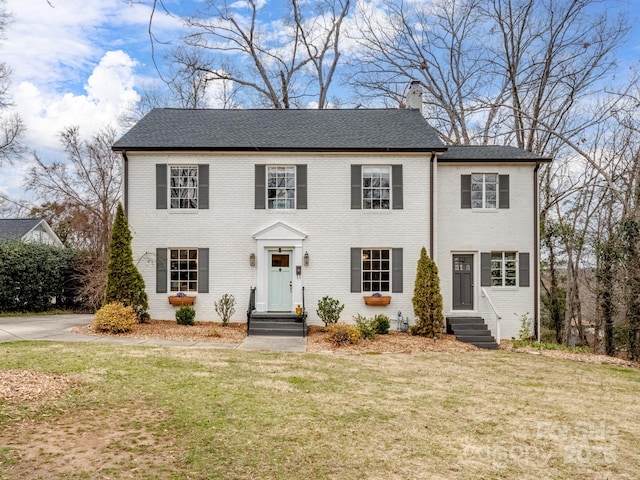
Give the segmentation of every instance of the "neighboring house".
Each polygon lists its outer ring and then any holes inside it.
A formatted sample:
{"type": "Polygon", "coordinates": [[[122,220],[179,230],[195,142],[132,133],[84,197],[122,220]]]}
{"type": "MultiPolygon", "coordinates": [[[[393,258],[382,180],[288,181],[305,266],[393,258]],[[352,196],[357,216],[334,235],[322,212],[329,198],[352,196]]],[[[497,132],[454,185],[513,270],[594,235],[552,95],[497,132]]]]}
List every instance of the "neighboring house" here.
{"type": "Polygon", "coordinates": [[[24,242],[39,243],[50,245],[58,247],[63,247],[63,243],[51,228],[46,221],[40,218],[25,218],[21,219],[0,219],[0,241],[5,240],[19,240],[24,242]]]}
{"type": "Polygon", "coordinates": [[[320,323],[315,312],[317,301],[327,294],[345,304],[341,319],[349,322],[356,313],[371,316],[383,312],[393,320],[399,311],[413,319],[412,299],[418,258],[423,245],[438,264],[446,316],[482,316],[495,335],[497,310],[502,316],[501,338],[517,336],[521,321],[514,313],[538,317],[538,279],[536,173],[540,163],[551,161],[510,147],[446,147],[417,109],[345,110],[212,110],[153,109],[112,147],[124,156],[125,205],[131,230],[134,259],[146,282],[151,318],[174,319],[175,310],[166,298],[179,291],[198,298],[195,305],[199,319],[216,319],[212,304],[226,292],[234,295],[238,303],[233,321],[243,321],[254,286],[256,312],[290,312],[304,302],[311,323],[320,323]],[[387,306],[366,306],[363,297],[378,292],[393,297],[387,306]]]}

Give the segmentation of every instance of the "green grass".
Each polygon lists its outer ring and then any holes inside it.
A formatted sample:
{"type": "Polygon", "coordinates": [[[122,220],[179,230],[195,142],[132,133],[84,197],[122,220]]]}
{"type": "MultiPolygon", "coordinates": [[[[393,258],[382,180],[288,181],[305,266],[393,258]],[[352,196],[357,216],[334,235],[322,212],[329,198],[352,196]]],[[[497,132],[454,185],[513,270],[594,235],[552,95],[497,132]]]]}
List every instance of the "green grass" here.
{"type": "Polygon", "coordinates": [[[58,315],[74,313],[75,312],[63,310],[49,310],[51,311],[37,312],[0,312],[0,317],[18,317],[29,316],[27,317],[37,316],[58,315]]]}
{"type": "Polygon", "coordinates": [[[529,340],[515,340],[513,343],[513,348],[517,348],[529,346],[535,348],[542,350],[551,350],[564,351],[576,353],[590,353],[591,349],[586,346],[569,346],[561,344],[550,342],[541,342],[529,340]]]}
{"type": "Polygon", "coordinates": [[[333,355],[273,353],[227,350],[20,342],[0,345],[0,370],[25,369],[61,374],[74,379],[77,385],[60,397],[19,403],[0,403],[0,479],[33,478],[85,478],[302,479],[345,479],[610,478],[634,478],[640,468],[637,441],[640,436],[640,370],[562,361],[534,355],[499,352],[442,353],[418,355],[333,355]]]}

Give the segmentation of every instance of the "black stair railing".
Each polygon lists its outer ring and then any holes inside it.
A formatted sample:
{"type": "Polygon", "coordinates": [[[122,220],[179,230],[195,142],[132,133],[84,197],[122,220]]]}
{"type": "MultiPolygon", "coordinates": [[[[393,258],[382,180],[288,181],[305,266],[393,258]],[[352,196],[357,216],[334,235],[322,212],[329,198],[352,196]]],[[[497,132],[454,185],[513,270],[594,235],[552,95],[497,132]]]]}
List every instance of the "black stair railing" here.
{"type": "Polygon", "coordinates": [[[255,297],[256,287],[251,287],[250,291],[249,306],[248,304],[247,315],[247,335],[249,334],[250,330],[250,326],[252,314],[255,309],[255,297]]]}
{"type": "Polygon", "coordinates": [[[307,315],[305,303],[305,288],[303,285],[302,290],[302,311],[303,331],[303,337],[306,337],[307,333],[307,315]]]}

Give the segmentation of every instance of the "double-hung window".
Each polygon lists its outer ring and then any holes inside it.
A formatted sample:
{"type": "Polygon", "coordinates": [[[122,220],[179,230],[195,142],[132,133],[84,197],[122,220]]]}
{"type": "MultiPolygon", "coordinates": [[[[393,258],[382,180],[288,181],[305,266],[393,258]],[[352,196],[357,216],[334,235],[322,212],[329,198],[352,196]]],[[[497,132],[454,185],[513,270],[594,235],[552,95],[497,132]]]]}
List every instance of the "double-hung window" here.
{"type": "Polygon", "coordinates": [[[295,209],[296,191],[296,166],[267,166],[267,204],[269,209],[295,209]]]}
{"type": "Polygon", "coordinates": [[[389,292],[390,288],[391,270],[390,253],[390,249],[362,249],[362,292],[389,292]]]}
{"type": "Polygon", "coordinates": [[[476,208],[493,209],[497,208],[497,198],[498,176],[497,174],[492,174],[483,173],[479,174],[471,174],[471,204],[472,208],[476,208]]]}
{"type": "Polygon", "coordinates": [[[198,249],[194,248],[181,248],[179,249],[170,249],[170,256],[169,266],[170,274],[170,292],[182,291],[187,292],[198,292],[198,249]]]}
{"type": "Polygon", "coordinates": [[[401,293],[403,289],[403,248],[364,248],[352,247],[351,252],[351,292],[368,292],[401,293]]]}
{"type": "Polygon", "coordinates": [[[461,208],[480,210],[485,210],[510,209],[510,176],[507,174],[485,173],[461,174],[461,208]]]}
{"type": "Polygon", "coordinates": [[[198,165],[182,165],[180,166],[170,166],[170,181],[169,185],[170,195],[170,209],[198,209],[198,165]]]}
{"type": "Polygon", "coordinates": [[[390,209],[391,201],[391,168],[388,166],[362,166],[362,209],[385,210],[390,209]]]}
{"type": "Polygon", "coordinates": [[[518,273],[518,256],[516,252],[491,252],[491,286],[504,286],[506,287],[518,285],[517,277],[518,273]]]}

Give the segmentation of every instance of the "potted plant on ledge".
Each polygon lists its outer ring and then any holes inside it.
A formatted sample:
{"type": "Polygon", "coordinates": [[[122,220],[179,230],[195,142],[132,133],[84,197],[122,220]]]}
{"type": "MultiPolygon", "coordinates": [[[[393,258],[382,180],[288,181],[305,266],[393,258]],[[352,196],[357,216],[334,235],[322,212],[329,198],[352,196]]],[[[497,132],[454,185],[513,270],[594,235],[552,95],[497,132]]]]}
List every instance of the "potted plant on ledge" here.
{"type": "Polygon", "coordinates": [[[174,306],[193,305],[195,301],[196,297],[194,296],[188,296],[183,292],[178,292],[174,295],[170,295],[168,298],[170,304],[174,306]]]}
{"type": "Polygon", "coordinates": [[[391,296],[385,296],[378,292],[374,292],[371,296],[364,296],[364,300],[366,305],[375,306],[382,306],[390,304],[391,296]]]}

